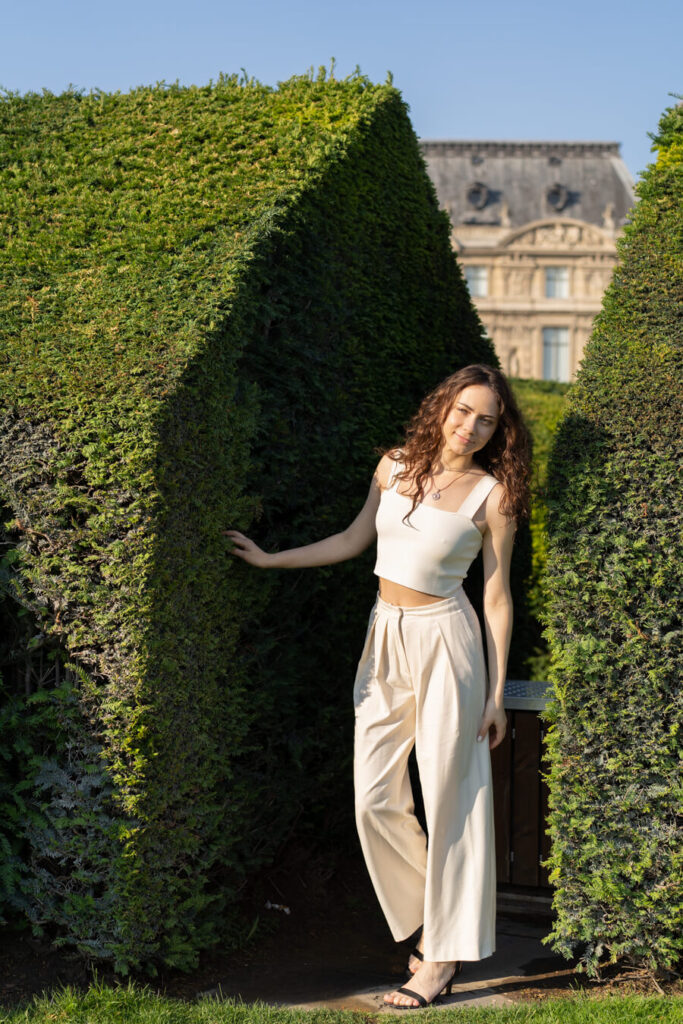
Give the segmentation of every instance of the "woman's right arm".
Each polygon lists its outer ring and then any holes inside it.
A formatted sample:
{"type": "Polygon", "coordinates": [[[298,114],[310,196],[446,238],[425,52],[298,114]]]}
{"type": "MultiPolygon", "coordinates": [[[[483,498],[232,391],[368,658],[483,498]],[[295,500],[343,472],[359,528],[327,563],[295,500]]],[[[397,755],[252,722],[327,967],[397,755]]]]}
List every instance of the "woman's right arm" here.
{"type": "Polygon", "coordinates": [[[231,539],[234,545],[230,553],[259,568],[294,569],[332,564],[353,558],[369,547],[376,538],[375,518],[379,504],[382,488],[386,486],[394,462],[387,456],[383,456],[376,468],[365,504],[355,519],[344,531],[308,545],[273,553],[266,553],[247,537],[236,530],[225,531],[225,535],[231,539]]]}

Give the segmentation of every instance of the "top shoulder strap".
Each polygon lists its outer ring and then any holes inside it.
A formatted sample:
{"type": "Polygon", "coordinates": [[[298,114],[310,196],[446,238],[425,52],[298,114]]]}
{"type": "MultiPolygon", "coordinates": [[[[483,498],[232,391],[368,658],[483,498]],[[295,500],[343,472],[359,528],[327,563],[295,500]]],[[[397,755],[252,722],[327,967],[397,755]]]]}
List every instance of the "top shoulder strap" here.
{"type": "Polygon", "coordinates": [[[403,463],[399,461],[394,461],[387,483],[387,490],[391,489],[393,486],[397,485],[396,477],[399,472],[403,469],[403,463]]]}
{"type": "Polygon", "coordinates": [[[471,519],[472,518],[498,482],[495,477],[487,474],[474,486],[458,510],[458,514],[464,515],[471,519]]]}

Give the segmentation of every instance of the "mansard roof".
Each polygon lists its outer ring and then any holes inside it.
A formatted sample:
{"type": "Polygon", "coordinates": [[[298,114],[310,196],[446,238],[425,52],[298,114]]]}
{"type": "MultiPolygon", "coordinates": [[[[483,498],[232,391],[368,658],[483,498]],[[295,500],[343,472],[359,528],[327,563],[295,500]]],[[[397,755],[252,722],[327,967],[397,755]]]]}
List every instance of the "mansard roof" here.
{"type": "Polygon", "coordinates": [[[441,205],[448,210],[453,224],[474,224],[516,227],[529,222],[556,216],[568,217],[602,227],[619,229],[625,222],[634,200],[632,177],[621,157],[619,142],[590,142],[421,140],[420,146],[441,205]]]}

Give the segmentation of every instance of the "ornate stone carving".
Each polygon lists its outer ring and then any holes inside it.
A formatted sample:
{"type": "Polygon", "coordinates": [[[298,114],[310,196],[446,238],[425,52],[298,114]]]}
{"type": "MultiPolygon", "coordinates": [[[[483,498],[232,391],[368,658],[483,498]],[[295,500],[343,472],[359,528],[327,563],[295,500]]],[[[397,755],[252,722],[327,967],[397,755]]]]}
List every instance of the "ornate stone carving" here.
{"type": "Polygon", "coordinates": [[[533,276],[533,271],[529,270],[515,270],[508,272],[507,293],[513,297],[521,297],[530,296],[533,276]]]}
{"type": "Polygon", "coordinates": [[[584,272],[584,286],[583,290],[586,295],[593,297],[600,298],[609,283],[611,276],[611,270],[606,269],[589,269],[584,272]]]}
{"type": "Polygon", "coordinates": [[[600,230],[588,224],[581,224],[559,220],[538,225],[526,231],[522,231],[509,240],[508,245],[515,248],[573,248],[578,246],[596,248],[603,248],[611,243],[600,230]]]}
{"type": "Polygon", "coordinates": [[[602,214],[603,228],[608,231],[614,231],[615,226],[614,215],[614,203],[608,201],[602,214]]]}

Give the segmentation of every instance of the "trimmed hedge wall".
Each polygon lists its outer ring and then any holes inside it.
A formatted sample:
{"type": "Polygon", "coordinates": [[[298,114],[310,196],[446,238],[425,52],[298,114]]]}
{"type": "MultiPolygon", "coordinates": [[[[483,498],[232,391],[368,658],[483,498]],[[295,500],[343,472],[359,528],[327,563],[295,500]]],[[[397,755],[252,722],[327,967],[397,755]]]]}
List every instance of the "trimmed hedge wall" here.
{"type": "Polygon", "coordinates": [[[550,467],[549,562],[549,637],[553,658],[552,676],[556,693],[549,735],[552,855],[550,861],[557,917],[552,933],[553,946],[567,956],[581,949],[588,968],[594,972],[603,958],[627,957],[651,968],[673,968],[682,951],[681,792],[680,775],[683,657],[681,610],[683,579],[681,467],[683,455],[683,106],[665,112],[654,140],[659,156],[638,185],[639,200],[620,244],[619,260],[556,438],[550,467]]]}
{"type": "Polygon", "coordinates": [[[531,517],[528,530],[521,530],[519,541],[524,546],[530,545],[529,563],[522,567],[523,596],[515,616],[508,675],[511,679],[517,672],[522,678],[545,681],[549,678],[550,657],[543,633],[548,598],[546,578],[547,548],[547,482],[548,466],[555,430],[564,410],[566,398],[570,385],[561,382],[529,379],[513,379],[511,383],[517,401],[531,435],[533,444],[531,517]],[[518,628],[517,618],[522,618],[525,626],[518,628]]]}
{"type": "Polygon", "coordinates": [[[33,802],[22,819],[30,871],[20,886],[31,920],[93,959],[113,960],[119,970],[161,962],[189,968],[200,950],[235,928],[234,899],[247,871],[266,862],[305,810],[333,831],[345,793],[351,727],[350,684],[373,589],[369,560],[303,573],[258,574],[228,558],[222,530],[230,525],[256,533],[267,547],[310,541],[345,525],[365,498],[377,445],[391,444],[426,389],[459,366],[472,361],[497,362],[471,303],[450,247],[448,221],[438,209],[400,94],[359,77],[336,83],[323,76],[286,81],[276,91],[231,77],[204,88],[142,88],[128,94],[9,96],[0,105],[1,314],[4,326],[0,360],[2,497],[11,510],[7,535],[16,552],[10,587],[42,633],[66,650],[75,684],[43,689],[40,699],[53,707],[56,740],[42,753],[33,802]]]}

